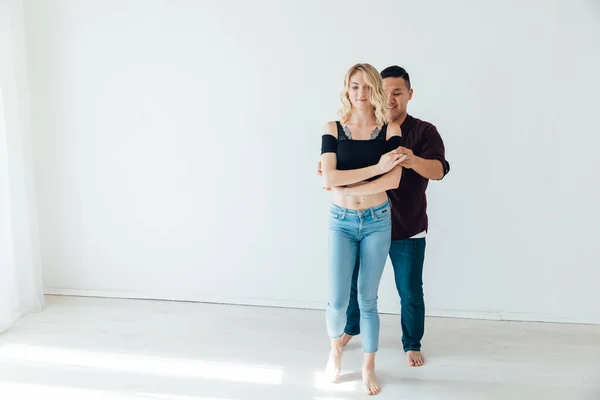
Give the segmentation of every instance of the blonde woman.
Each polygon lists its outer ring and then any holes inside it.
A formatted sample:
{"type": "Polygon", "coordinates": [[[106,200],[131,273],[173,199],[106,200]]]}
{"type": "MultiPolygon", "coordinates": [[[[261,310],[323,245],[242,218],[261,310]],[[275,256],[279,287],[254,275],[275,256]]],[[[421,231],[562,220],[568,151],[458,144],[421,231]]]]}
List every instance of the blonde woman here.
{"type": "Polygon", "coordinates": [[[397,124],[388,123],[387,101],[378,71],[369,64],[355,64],[347,73],[344,80],[344,89],[341,95],[342,106],[339,112],[340,120],[325,124],[325,132],[322,136],[321,165],[326,188],[332,192],[333,200],[330,212],[328,305],[326,314],[327,330],[331,340],[331,349],[326,373],[332,381],[338,380],[341,369],[342,345],[341,340],[346,323],[346,311],[349,303],[352,277],[358,255],[360,259],[358,282],[358,298],[364,360],[362,369],[363,385],[368,394],[378,394],[380,389],[374,370],[375,354],[378,348],[380,322],[377,306],[377,292],[391,242],[391,208],[385,191],[399,187],[402,169],[398,164],[403,160],[395,149],[401,145],[401,131],[397,124]]]}

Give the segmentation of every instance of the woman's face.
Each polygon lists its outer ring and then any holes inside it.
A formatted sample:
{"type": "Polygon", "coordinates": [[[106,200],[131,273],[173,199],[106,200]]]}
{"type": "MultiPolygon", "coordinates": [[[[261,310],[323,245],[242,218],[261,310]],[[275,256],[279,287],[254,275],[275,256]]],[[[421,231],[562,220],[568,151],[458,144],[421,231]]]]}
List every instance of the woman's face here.
{"type": "Polygon", "coordinates": [[[348,96],[353,108],[362,109],[367,109],[373,107],[370,100],[371,96],[371,89],[364,80],[363,71],[356,71],[350,78],[349,83],[348,96]]]}

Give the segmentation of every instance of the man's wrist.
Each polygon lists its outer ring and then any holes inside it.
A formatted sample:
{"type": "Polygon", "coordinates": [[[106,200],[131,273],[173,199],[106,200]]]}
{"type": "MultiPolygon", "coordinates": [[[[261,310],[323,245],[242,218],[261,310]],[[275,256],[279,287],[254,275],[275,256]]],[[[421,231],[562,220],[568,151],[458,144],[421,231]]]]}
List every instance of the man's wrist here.
{"type": "Polygon", "coordinates": [[[413,156],[413,169],[421,169],[422,165],[423,167],[423,162],[426,160],[418,156],[413,156]]]}
{"type": "Polygon", "coordinates": [[[443,178],[443,164],[439,160],[433,159],[427,159],[415,156],[413,163],[413,169],[422,176],[428,179],[439,179],[443,178]],[[439,170],[441,173],[441,177],[438,177],[438,164],[439,166],[439,170]],[[435,165],[435,168],[432,166],[435,165]]]}

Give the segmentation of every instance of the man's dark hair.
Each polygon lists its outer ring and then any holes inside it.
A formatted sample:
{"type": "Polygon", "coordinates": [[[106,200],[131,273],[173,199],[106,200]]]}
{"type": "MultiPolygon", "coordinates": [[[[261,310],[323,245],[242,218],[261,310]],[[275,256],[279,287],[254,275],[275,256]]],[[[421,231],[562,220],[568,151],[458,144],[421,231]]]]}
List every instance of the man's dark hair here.
{"type": "Polygon", "coordinates": [[[382,79],[393,77],[391,78],[403,78],[405,82],[408,89],[410,90],[411,88],[410,78],[408,72],[404,68],[397,66],[391,66],[384,69],[380,74],[382,79]]]}

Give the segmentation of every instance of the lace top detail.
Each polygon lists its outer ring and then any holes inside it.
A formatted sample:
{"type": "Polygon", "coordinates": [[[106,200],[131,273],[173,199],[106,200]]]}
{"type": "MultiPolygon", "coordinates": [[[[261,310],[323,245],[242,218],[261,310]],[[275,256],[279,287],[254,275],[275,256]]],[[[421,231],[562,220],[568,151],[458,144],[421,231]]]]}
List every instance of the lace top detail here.
{"type": "MultiPolygon", "coordinates": [[[[351,133],[350,129],[346,124],[342,127],[340,123],[339,124],[338,129],[338,141],[347,140],[354,140],[351,133]],[[339,129],[341,127],[343,129],[339,129]]],[[[381,127],[377,127],[371,132],[369,140],[379,139],[385,141],[385,132],[381,127]],[[382,132],[384,132],[383,137],[380,137],[382,132]]]]}

